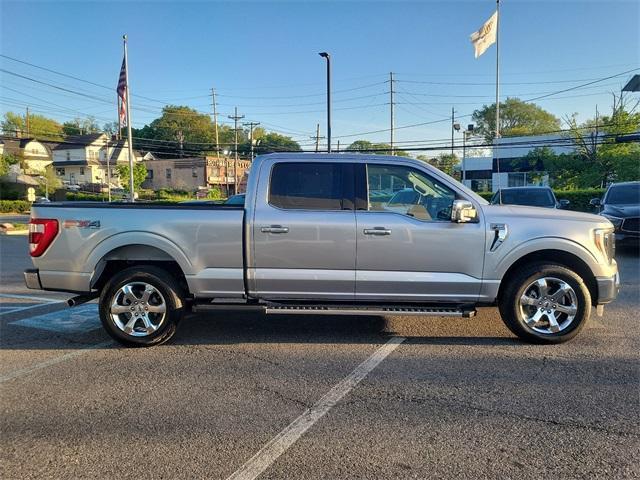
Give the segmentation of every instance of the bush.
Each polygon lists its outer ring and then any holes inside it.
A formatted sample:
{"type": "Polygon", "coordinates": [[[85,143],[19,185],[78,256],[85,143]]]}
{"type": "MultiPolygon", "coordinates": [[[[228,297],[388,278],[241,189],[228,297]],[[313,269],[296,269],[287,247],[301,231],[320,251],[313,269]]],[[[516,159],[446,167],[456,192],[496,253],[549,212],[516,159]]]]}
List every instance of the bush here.
{"type": "Polygon", "coordinates": [[[30,202],[23,200],[0,200],[0,213],[30,213],[31,204],[30,202]]]}
{"type": "Polygon", "coordinates": [[[79,192],[66,192],[66,201],[108,201],[108,194],[95,194],[79,192]]]}
{"type": "Polygon", "coordinates": [[[17,200],[26,198],[26,192],[24,187],[14,183],[4,182],[0,182],[0,199],[5,200],[17,200]]]}

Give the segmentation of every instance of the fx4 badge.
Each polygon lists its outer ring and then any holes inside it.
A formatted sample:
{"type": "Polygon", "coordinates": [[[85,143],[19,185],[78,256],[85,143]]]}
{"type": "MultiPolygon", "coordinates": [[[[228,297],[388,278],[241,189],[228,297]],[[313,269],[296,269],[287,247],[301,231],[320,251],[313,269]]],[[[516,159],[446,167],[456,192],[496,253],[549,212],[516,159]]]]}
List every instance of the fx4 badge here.
{"type": "Polygon", "coordinates": [[[66,220],[62,223],[64,228],[74,228],[72,227],[81,228],[96,229],[100,228],[100,220],[66,220]]]}

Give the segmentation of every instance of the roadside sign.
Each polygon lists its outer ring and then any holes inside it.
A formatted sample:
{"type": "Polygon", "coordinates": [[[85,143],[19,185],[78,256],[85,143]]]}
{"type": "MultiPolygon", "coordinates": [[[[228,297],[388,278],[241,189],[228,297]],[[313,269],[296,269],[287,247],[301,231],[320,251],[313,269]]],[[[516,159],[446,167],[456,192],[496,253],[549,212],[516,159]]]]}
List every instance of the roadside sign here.
{"type": "Polygon", "coordinates": [[[30,202],[34,202],[36,198],[35,194],[35,190],[33,187],[29,187],[27,190],[27,200],[30,202]]]}

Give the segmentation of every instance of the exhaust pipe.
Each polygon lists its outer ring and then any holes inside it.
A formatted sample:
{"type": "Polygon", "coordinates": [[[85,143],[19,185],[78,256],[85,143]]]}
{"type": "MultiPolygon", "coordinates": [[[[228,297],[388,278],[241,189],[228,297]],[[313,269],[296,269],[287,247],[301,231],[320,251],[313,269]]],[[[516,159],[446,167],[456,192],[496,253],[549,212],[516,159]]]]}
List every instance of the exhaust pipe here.
{"type": "Polygon", "coordinates": [[[99,293],[95,292],[97,293],[85,294],[76,296],[69,299],[67,301],[68,306],[71,307],[77,306],[88,302],[94,299],[99,297],[99,293]]]}

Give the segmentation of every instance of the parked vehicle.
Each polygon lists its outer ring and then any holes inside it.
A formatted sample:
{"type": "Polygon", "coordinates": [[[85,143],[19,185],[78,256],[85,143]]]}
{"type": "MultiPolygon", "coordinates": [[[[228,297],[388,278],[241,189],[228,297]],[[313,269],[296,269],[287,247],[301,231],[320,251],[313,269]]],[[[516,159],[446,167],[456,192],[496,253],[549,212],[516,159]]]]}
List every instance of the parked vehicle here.
{"type": "Polygon", "coordinates": [[[560,209],[568,207],[570,203],[567,199],[557,200],[555,195],[552,189],[548,187],[533,186],[531,187],[512,187],[499,189],[493,196],[491,200],[491,204],[500,204],[521,205],[548,208],[555,208],[560,209]]]}
{"type": "Polygon", "coordinates": [[[235,194],[237,195],[233,195],[225,200],[223,204],[230,205],[244,205],[245,203],[245,194],[235,194]]]}
{"type": "Polygon", "coordinates": [[[596,198],[589,202],[598,209],[601,215],[611,221],[615,228],[616,238],[617,242],[631,242],[638,243],[640,239],[640,181],[633,182],[615,183],[609,186],[602,199],[596,198]]]}
{"type": "Polygon", "coordinates": [[[619,284],[617,265],[613,256],[613,225],[604,217],[591,214],[508,205],[491,205],[469,189],[433,167],[408,158],[349,154],[273,154],[258,157],[253,163],[244,205],[59,203],[32,206],[29,241],[34,267],[24,273],[28,288],[75,292],[69,304],[78,304],[100,296],[100,319],[109,335],[127,345],[155,345],[171,339],[185,311],[253,310],[271,314],[335,314],[473,316],[477,307],[497,305],[505,324],[518,336],[530,342],[559,343],[573,338],[587,322],[593,305],[601,315],[604,305],[615,299],[619,284]],[[370,191],[416,191],[418,201],[389,206],[389,197],[371,197],[370,191]]]}

